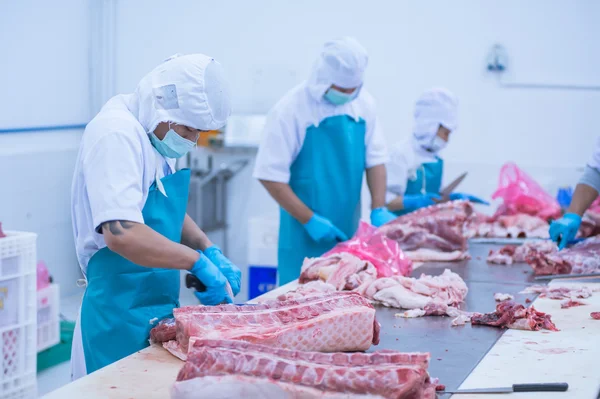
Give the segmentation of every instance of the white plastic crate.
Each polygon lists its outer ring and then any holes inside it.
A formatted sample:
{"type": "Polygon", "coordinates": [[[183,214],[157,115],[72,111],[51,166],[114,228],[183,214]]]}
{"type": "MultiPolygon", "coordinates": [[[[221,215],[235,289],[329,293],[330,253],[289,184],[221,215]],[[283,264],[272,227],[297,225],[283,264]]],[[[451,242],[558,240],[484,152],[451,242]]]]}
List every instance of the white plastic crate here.
{"type": "Polygon", "coordinates": [[[2,365],[0,369],[0,399],[12,399],[33,398],[37,396],[36,375],[37,342],[36,331],[37,320],[36,310],[37,306],[36,277],[36,235],[31,233],[8,231],[6,237],[0,239],[0,361],[2,365]]]}
{"type": "Polygon", "coordinates": [[[51,284],[37,292],[37,353],[60,343],[60,316],[59,307],[60,293],[58,284],[51,284]]]}

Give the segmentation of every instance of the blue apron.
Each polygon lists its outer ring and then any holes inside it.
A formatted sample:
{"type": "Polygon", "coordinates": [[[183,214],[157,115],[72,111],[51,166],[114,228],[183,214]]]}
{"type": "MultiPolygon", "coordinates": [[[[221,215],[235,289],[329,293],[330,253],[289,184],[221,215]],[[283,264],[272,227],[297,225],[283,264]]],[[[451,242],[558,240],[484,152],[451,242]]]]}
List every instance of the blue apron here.
{"type": "MultiPolygon", "coordinates": [[[[307,128],[306,135],[301,151],[290,168],[290,186],[294,193],[314,212],[328,219],[350,238],[357,229],[361,211],[360,201],[362,181],[366,163],[366,152],[365,139],[366,125],[363,119],[356,120],[347,115],[340,115],[324,119],[317,127],[313,125],[307,128]]],[[[331,249],[337,243],[333,241],[317,243],[307,233],[301,224],[281,207],[278,252],[278,277],[280,286],[299,277],[301,266],[305,257],[317,257],[331,249]]]]}
{"type": "MultiPolygon", "coordinates": [[[[94,254],[87,265],[87,286],[83,299],[81,311],[81,330],[87,375],[99,369],[148,346],[149,332],[152,326],[149,321],[154,318],[160,319],[171,316],[174,308],[179,306],[180,270],[161,269],[142,267],[131,262],[105,247],[94,254]]],[[[151,187],[142,213],[146,225],[174,242],[180,242],[183,224],[187,206],[190,177],[190,170],[182,170],[164,177],[161,181],[168,196],[163,195],[157,188],[156,181],[151,187]]]]}
{"type": "MultiPolygon", "coordinates": [[[[409,179],[407,183],[407,187],[404,194],[413,195],[429,193],[440,193],[441,187],[444,161],[438,157],[436,162],[424,163],[416,170],[416,176],[415,180],[409,179]]],[[[394,213],[399,216],[413,211],[404,209],[403,210],[395,211],[394,213]]]]}

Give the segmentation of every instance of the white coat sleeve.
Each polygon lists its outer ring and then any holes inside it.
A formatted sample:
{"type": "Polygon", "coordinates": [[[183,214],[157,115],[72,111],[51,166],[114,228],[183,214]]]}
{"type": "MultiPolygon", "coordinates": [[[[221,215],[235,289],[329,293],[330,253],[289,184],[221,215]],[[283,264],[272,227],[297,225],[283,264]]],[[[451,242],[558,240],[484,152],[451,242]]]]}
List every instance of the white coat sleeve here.
{"type": "Polygon", "coordinates": [[[375,115],[371,120],[371,123],[367,123],[365,140],[366,148],[366,169],[383,164],[384,164],[388,161],[388,157],[385,139],[378,119],[375,115]]]}
{"type": "Polygon", "coordinates": [[[390,154],[390,160],[386,165],[387,181],[386,203],[388,203],[398,196],[404,195],[407,186],[409,165],[404,152],[399,148],[394,148],[390,154]]]}
{"type": "Polygon", "coordinates": [[[253,176],[257,179],[282,183],[288,183],[290,178],[290,166],[298,154],[301,145],[297,126],[293,118],[285,117],[279,112],[271,111],[268,115],[264,130],[264,136],[259,148],[254,169],[253,176]]]}
{"type": "Polygon", "coordinates": [[[141,143],[134,138],[120,132],[114,132],[103,136],[91,146],[83,160],[83,171],[86,189],[90,205],[94,228],[98,233],[102,223],[114,220],[123,220],[141,223],[145,223],[142,215],[143,201],[143,164],[141,143]]]}
{"type": "Polygon", "coordinates": [[[597,169],[600,173],[600,137],[598,137],[592,156],[590,160],[587,165],[592,168],[597,169]]]}

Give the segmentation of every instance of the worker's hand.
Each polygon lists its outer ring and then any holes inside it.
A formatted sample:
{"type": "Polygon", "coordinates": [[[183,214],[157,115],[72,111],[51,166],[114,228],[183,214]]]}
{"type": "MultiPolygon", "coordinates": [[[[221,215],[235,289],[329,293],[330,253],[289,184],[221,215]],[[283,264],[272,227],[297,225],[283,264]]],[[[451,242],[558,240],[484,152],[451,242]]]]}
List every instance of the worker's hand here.
{"type": "Polygon", "coordinates": [[[441,200],[441,197],[437,194],[429,193],[423,194],[417,194],[413,195],[409,194],[403,196],[403,208],[410,210],[414,210],[425,207],[430,206],[435,204],[435,200],[441,200]]]}
{"type": "Polygon", "coordinates": [[[224,256],[222,252],[218,246],[214,245],[202,252],[208,257],[208,258],[223,274],[227,279],[231,287],[234,297],[240,292],[241,278],[242,273],[239,268],[232,263],[228,258],[224,256]]]}
{"type": "Polygon", "coordinates": [[[467,200],[471,202],[480,204],[489,205],[489,202],[486,201],[482,199],[472,195],[464,193],[451,193],[449,196],[450,200],[467,200]]]}
{"type": "Polygon", "coordinates": [[[574,240],[581,223],[581,217],[574,213],[566,213],[563,217],[552,222],[549,231],[550,236],[553,241],[557,242],[559,249],[560,250],[564,249],[570,241],[574,240]]]}
{"type": "Polygon", "coordinates": [[[344,241],[349,240],[347,236],[329,220],[315,213],[309,221],[304,226],[304,227],[313,240],[317,242],[332,241],[336,240],[339,241],[344,241]]]}
{"type": "Polygon", "coordinates": [[[385,207],[381,207],[372,210],[370,217],[372,226],[378,227],[391,221],[397,218],[397,215],[396,215],[390,211],[385,207]]]}
{"type": "Polygon", "coordinates": [[[232,303],[233,299],[228,291],[227,286],[228,282],[226,278],[216,265],[205,255],[199,251],[200,257],[190,271],[194,275],[206,286],[206,291],[202,292],[195,291],[194,293],[203,305],[217,305],[223,303],[232,303]]]}

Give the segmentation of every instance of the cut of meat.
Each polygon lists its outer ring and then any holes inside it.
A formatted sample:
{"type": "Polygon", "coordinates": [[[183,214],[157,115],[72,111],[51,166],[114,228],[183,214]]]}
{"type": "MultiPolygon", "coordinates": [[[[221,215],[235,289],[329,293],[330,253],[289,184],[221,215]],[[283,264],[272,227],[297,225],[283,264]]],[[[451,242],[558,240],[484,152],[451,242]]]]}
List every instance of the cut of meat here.
{"type": "Polygon", "coordinates": [[[570,299],[583,299],[588,298],[593,295],[594,290],[586,286],[572,286],[568,287],[564,286],[560,287],[550,287],[539,285],[533,285],[520,292],[523,294],[530,294],[535,293],[540,294],[540,298],[546,298],[555,300],[570,299]]]}
{"type": "Polygon", "coordinates": [[[447,314],[449,307],[457,306],[464,301],[468,291],[466,284],[457,274],[447,269],[439,276],[422,275],[419,279],[398,276],[379,279],[374,282],[364,291],[364,295],[386,306],[407,309],[421,309],[425,311],[424,315],[436,315],[447,314]]]}
{"type": "Polygon", "coordinates": [[[573,246],[557,252],[548,253],[544,253],[534,250],[530,251],[526,259],[527,263],[533,268],[536,275],[569,274],[576,274],[600,272],[600,236],[596,236],[588,239],[573,246]]]}
{"type": "Polygon", "coordinates": [[[600,320],[600,312],[591,312],[590,314],[591,318],[592,318],[596,320],[600,320]]]}
{"type": "Polygon", "coordinates": [[[478,238],[548,238],[549,224],[543,218],[522,213],[512,215],[501,215],[493,218],[481,219],[483,218],[470,219],[466,226],[468,236],[478,238]]]}
{"type": "Polygon", "coordinates": [[[555,243],[549,240],[538,240],[527,242],[519,246],[507,245],[497,250],[490,250],[487,260],[488,263],[499,264],[505,264],[509,265],[513,263],[522,263],[526,262],[527,257],[531,255],[540,256],[540,254],[548,254],[558,252],[558,249],[555,243]]]}
{"type": "Polygon", "coordinates": [[[339,253],[325,257],[313,258],[306,258],[303,263],[299,280],[300,284],[319,279],[334,286],[338,290],[353,290],[358,288],[363,284],[368,285],[377,278],[377,271],[373,265],[369,262],[364,261],[353,255],[345,253],[339,253]]]}
{"type": "Polygon", "coordinates": [[[308,296],[317,295],[328,293],[332,293],[337,291],[333,285],[326,283],[320,280],[310,281],[304,284],[300,284],[295,290],[289,291],[285,293],[278,296],[277,299],[281,301],[296,299],[308,296]]]}
{"type": "Polygon", "coordinates": [[[229,305],[207,306],[192,306],[175,309],[174,314],[177,328],[176,337],[183,353],[187,352],[190,337],[209,339],[218,338],[240,340],[283,348],[329,352],[342,351],[362,351],[379,342],[379,325],[375,319],[375,310],[368,300],[356,292],[336,292],[331,294],[315,295],[294,300],[280,301],[267,301],[260,304],[243,306],[229,305]]]}
{"type": "Polygon", "coordinates": [[[509,294],[501,293],[496,293],[494,296],[495,301],[500,302],[514,299],[514,296],[509,294]]]}
{"type": "Polygon", "coordinates": [[[522,305],[509,301],[505,301],[498,304],[495,312],[485,314],[475,313],[471,318],[472,325],[486,325],[503,328],[537,331],[543,329],[554,331],[559,331],[552,321],[550,315],[536,310],[533,306],[526,308],[522,305]]]}
{"type": "Polygon", "coordinates": [[[178,374],[177,381],[172,389],[172,397],[177,399],[192,397],[193,393],[201,392],[205,397],[258,397],[266,399],[295,398],[411,398],[434,399],[436,386],[427,373],[430,355],[426,353],[403,353],[391,351],[352,354],[336,353],[327,354],[280,349],[237,341],[199,340],[194,342],[188,354],[188,359],[178,374]],[[227,396],[219,396],[219,391],[227,391],[227,396]],[[206,394],[214,391],[218,396],[206,394]]]}
{"type": "Polygon", "coordinates": [[[150,334],[150,341],[158,343],[176,339],[176,324],[174,318],[167,318],[160,321],[155,327],[151,329],[150,334]]]}
{"type": "MultiPolygon", "coordinates": [[[[467,201],[453,201],[420,209],[400,217],[380,227],[377,231],[384,234],[389,238],[398,242],[401,248],[412,261],[426,261],[431,260],[426,256],[431,256],[437,253],[464,253],[467,248],[467,241],[464,231],[465,223],[473,212],[471,204],[467,201]],[[411,256],[411,252],[421,252],[411,256]]],[[[432,260],[452,261],[464,258],[464,256],[454,254],[448,258],[436,258],[432,260]]]]}
{"type": "Polygon", "coordinates": [[[598,235],[600,234],[600,209],[596,207],[593,209],[591,208],[586,211],[583,217],[578,234],[579,237],[586,238],[598,235]]]}
{"type": "Polygon", "coordinates": [[[405,251],[406,256],[414,262],[444,262],[465,260],[471,258],[467,252],[458,250],[450,252],[441,252],[430,249],[423,248],[412,251],[405,251]]]}
{"type": "Polygon", "coordinates": [[[580,306],[586,305],[586,303],[579,301],[571,299],[564,300],[566,301],[561,302],[561,308],[564,309],[580,306]]]}

